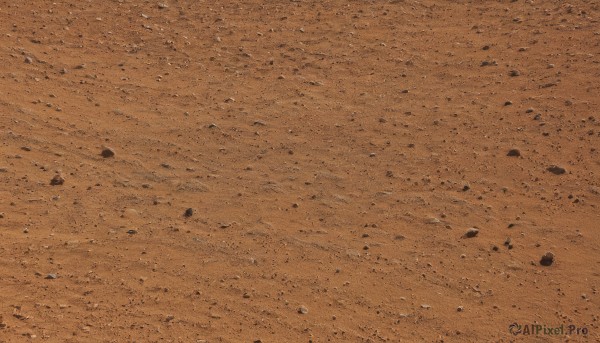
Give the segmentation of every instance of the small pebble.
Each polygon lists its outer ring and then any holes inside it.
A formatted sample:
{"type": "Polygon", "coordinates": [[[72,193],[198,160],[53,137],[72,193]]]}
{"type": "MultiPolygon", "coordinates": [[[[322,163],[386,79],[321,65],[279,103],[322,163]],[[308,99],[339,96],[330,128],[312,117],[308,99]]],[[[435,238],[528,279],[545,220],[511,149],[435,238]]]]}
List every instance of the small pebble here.
{"type": "Polygon", "coordinates": [[[566,174],[566,169],[556,165],[552,165],[548,167],[547,170],[548,171],[556,175],[566,174]]]}
{"type": "Polygon", "coordinates": [[[64,179],[61,175],[57,174],[51,179],[50,184],[51,185],[55,186],[58,185],[63,185],[65,180],[64,179]]]}
{"type": "Polygon", "coordinates": [[[138,231],[134,229],[131,229],[126,232],[131,235],[139,233],[138,232],[138,231]]]}
{"type": "Polygon", "coordinates": [[[193,215],[194,211],[192,208],[188,208],[184,213],[184,216],[187,217],[191,217],[193,215]]]}
{"type": "Polygon", "coordinates": [[[31,57],[27,56],[27,58],[26,56],[24,62],[29,64],[33,63],[33,59],[31,57]]]}
{"type": "Polygon", "coordinates": [[[115,157],[114,156],[115,154],[114,150],[108,147],[104,147],[102,151],[101,152],[101,156],[105,158],[115,157]]]}
{"type": "Polygon", "coordinates": [[[469,228],[465,234],[464,233],[464,237],[468,238],[472,238],[478,235],[479,231],[479,229],[475,228],[469,228]]]}
{"type": "Polygon", "coordinates": [[[509,72],[509,76],[514,77],[521,75],[519,74],[521,73],[517,70],[512,70],[509,72]]]}
{"type": "Polygon", "coordinates": [[[307,314],[308,312],[308,311],[307,307],[303,306],[300,306],[297,311],[300,314],[307,314]]]}
{"type": "Polygon", "coordinates": [[[540,264],[543,266],[549,266],[553,264],[555,257],[553,253],[551,252],[547,252],[541,257],[540,264]]]}
{"type": "Polygon", "coordinates": [[[519,149],[512,149],[508,151],[507,156],[516,157],[522,156],[521,155],[521,153],[519,149]]]}
{"type": "Polygon", "coordinates": [[[50,273],[52,274],[47,274],[45,278],[46,279],[57,279],[57,274],[54,274],[50,273]]]}

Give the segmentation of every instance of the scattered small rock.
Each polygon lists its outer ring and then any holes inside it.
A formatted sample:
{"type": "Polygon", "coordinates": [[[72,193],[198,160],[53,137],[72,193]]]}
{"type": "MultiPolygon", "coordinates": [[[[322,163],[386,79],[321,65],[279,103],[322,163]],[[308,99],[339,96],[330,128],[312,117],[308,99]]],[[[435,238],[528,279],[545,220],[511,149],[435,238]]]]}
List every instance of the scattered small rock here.
{"type": "Polygon", "coordinates": [[[431,306],[427,304],[423,304],[422,303],[421,308],[428,309],[432,308],[431,307],[431,306]]]}
{"type": "Polygon", "coordinates": [[[522,156],[521,155],[521,153],[519,149],[512,149],[508,151],[507,156],[516,157],[522,156]]]}
{"type": "Polygon", "coordinates": [[[566,174],[566,169],[556,165],[552,165],[548,167],[547,170],[548,171],[556,175],[566,174]]]}
{"type": "Polygon", "coordinates": [[[51,185],[55,186],[58,185],[63,185],[65,181],[63,177],[61,175],[57,174],[51,179],[50,184],[51,185]]]}
{"type": "Polygon", "coordinates": [[[464,311],[464,307],[462,306],[458,306],[457,308],[457,312],[463,312],[464,311]]]}
{"type": "Polygon", "coordinates": [[[57,279],[58,275],[57,277],[57,274],[49,273],[51,274],[47,274],[45,278],[46,279],[57,279]]]}
{"type": "Polygon", "coordinates": [[[300,314],[307,314],[308,312],[308,311],[307,307],[303,306],[300,306],[297,311],[300,314]]]}
{"type": "Polygon", "coordinates": [[[26,151],[28,152],[32,150],[31,147],[25,146],[21,147],[21,150],[26,151]]]}
{"type": "Polygon", "coordinates": [[[101,156],[105,158],[115,157],[114,156],[115,154],[114,150],[108,147],[104,147],[102,151],[101,152],[101,156]]]}
{"type": "Polygon", "coordinates": [[[138,232],[138,231],[134,229],[131,229],[126,232],[131,235],[139,233],[138,232]]]}
{"type": "Polygon", "coordinates": [[[26,58],[25,56],[24,62],[29,64],[33,63],[33,59],[31,57],[27,56],[26,58]]]}
{"type": "Polygon", "coordinates": [[[479,229],[475,228],[469,228],[464,235],[465,238],[472,238],[478,235],[479,231],[479,229]]]}
{"type": "Polygon", "coordinates": [[[513,104],[512,101],[506,101],[504,104],[504,106],[509,106],[513,104]]]}
{"type": "Polygon", "coordinates": [[[547,252],[541,257],[540,264],[543,266],[549,266],[553,264],[555,257],[553,253],[551,252],[547,252]]]}
{"type": "Polygon", "coordinates": [[[194,210],[192,208],[188,208],[188,210],[187,208],[184,214],[185,217],[189,217],[193,216],[194,210]]]}
{"type": "Polygon", "coordinates": [[[521,73],[517,70],[512,70],[509,72],[509,76],[514,77],[521,75],[519,74],[521,73]]]}

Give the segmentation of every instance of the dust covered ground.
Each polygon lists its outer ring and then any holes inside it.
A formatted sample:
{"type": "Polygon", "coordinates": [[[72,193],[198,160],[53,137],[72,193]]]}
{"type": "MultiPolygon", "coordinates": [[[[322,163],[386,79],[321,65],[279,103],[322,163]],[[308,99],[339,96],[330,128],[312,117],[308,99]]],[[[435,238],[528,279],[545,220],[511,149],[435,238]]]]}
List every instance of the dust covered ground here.
{"type": "Polygon", "coordinates": [[[600,234],[600,3],[596,1],[401,1],[164,1],[119,0],[101,1],[0,1],[0,342],[527,342],[600,341],[600,234]],[[509,324],[565,327],[561,334],[511,334],[509,324]],[[548,251],[555,257],[547,267],[539,262],[548,251]],[[581,330],[567,336],[569,324],[581,330]]]}

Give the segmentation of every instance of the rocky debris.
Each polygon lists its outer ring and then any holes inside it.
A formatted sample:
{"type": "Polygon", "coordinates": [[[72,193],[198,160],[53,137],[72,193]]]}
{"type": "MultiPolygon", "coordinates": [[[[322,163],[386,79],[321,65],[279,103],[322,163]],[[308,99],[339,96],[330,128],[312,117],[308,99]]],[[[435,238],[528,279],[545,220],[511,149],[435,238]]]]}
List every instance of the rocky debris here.
{"type": "Polygon", "coordinates": [[[437,224],[441,222],[440,219],[439,219],[435,217],[431,217],[427,219],[427,223],[430,224],[437,224]]]}
{"type": "Polygon", "coordinates": [[[483,67],[486,66],[496,66],[499,64],[495,61],[482,61],[481,65],[479,65],[483,67]]]}
{"type": "Polygon", "coordinates": [[[566,169],[556,165],[552,165],[548,167],[547,170],[548,171],[556,175],[566,174],[566,169]]]}
{"type": "Polygon", "coordinates": [[[32,150],[31,147],[25,146],[21,147],[21,150],[26,151],[28,152],[32,150]]]}
{"type": "Polygon", "coordinates": [[[479,229],[475,228],[469,228],[464,235],[465,238],[472,238],[478,235],[479,231],[479,229]]]}
{"type": "Polygon", "coordinates": [[[185,218],[186,217],[190,217],[193,216],[194,210],[192,208],[188,208],[184,213],[185,218]]]}
{"type": "Polygon", "coordinates": [[[174,320],[175,319],[174,315],[168,315],[165,317],[165,321],[168,322],[170,322],[174,320]]]}
{"type": "Polygon", "coordinates": [[[115,153],[113,149],[109,147],[104,147],[101,152],[101,156],[105,158],[115,157],[115,153]]]}
{"type": "Polygon", "coordinates": [[[549,266],[553,264],[555,259],[555,257],[553,253],[551,252],[547,252],[541,257],[540,261],[540,264],[543,266],[549,266]]]}
{"type": "Polygon", "coordinates": [[[5,213],[4,212],[0,212],[0,219],[5,217],[5,213]]]}
{"type": "Polygon", "coordinates": [[[509,106],[513,104],[513,102],[511,101],[505,101],[504,106],[509,106]]]}
{"type": "Polygon", "coordinates": [[[458,306],[457,308],[457,312],[463,312],[464,311],[464,307],[462,306],[458,306]]]}
{"type": "Polygon", "coordinates": [[[512,149],[508,151],[507,156],[516,157],[522,156],[521,155],[521,153],[519,149],[512,149]]]}
{"type": "Polygon", "coordinates": [[[59,174],[57,174],[51,179],[50,184],[50,185],[54,186],[59,185],[63,185],[65,181],[65,179],[59,174]]]}
{"type": "Polygon", "coordinates": [[[430,309],[431,307],[432,306],[427,304],[423,304],[422,303],[421,308],[426,309],[430,309]]]}
{"type": "Polygon", "coordinates": [[[306,306],[300,306],[297,310],[298,313],[301,314],[307,314],[308,312],[308,310],[306,306]]]}
{"type": "Polygon", "coordinates": [[[139,233],[138,232],[138,231],[134,229],[131,229],[126,232],[131,235],[139,233]]]}
{"type": "Polygon", "coordinates": [[[51,274],[47,274],[45,278],[46,279],[57,279],[58,275],[57,277],[57,274],[49,273],[51,274]]]}
{"type": "Polygon", "coordinates": [[[26,58],[25,56],[24,62],[29,64],[33,63],[33,59],[31,57],[27,56],[26,58]]]}
{"type": "Polygon", "coordinates": [[[520,72],[517,70],[512,70],[510,71],[509,72],[509,76],[513,77],[520,76],[520,72]]]}

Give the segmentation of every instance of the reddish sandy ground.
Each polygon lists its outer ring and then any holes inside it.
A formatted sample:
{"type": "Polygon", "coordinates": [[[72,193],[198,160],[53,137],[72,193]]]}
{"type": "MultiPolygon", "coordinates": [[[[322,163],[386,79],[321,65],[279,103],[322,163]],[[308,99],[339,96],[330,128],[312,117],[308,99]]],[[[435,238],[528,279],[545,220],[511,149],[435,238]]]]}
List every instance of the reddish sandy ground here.
{"type": "Polygon", "coordinates": [[[142,0],[70,1],[20,0],[0,2],[0,39],[0,342],[493,342],[600,341],[600,209],[600,5],[598,1],[340,1],[168,1],[163,4],[142,0]],[[574,325],[588,334],[514,335],[508,331],[512,322],[550,327],[574,325]],[[539,264],[546,251],[555,254],[550,267],[539,264]],[[114,157],[100,156],[104,145],[113,149],[114,157]],[[465,238],[468,228],[479,228],[477,236],[465,238]],[[49,183],[59,173],[64,184],[49,183]]]}

